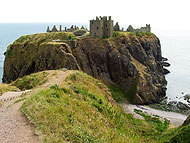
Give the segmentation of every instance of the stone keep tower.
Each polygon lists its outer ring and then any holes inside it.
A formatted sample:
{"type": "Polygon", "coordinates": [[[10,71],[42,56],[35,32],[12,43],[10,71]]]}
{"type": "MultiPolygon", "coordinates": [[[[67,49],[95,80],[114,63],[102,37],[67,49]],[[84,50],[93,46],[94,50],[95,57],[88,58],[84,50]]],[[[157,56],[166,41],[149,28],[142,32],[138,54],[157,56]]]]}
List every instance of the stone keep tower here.
{"type": "Polygon", "coordinates": [[[105,17],[96,17],[96,20],[92,19],[94,20],[90,20],[90,35],[94,37],[100,37],[98,38],[107,37],[112,37],[114,29],[113,31],[113,20],[112,20],[110,15],[107,19],[107,16],[103,16],[105,17]]]}

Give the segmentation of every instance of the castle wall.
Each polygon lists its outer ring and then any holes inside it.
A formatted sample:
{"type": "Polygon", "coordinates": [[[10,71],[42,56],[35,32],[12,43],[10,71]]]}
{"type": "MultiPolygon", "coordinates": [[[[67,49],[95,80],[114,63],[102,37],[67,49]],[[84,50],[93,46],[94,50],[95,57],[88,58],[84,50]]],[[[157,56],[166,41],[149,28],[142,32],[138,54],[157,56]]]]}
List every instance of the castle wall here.
{"type": "Polygon", "coordinates": [[[111,20],[111,15],[108,20],[106,16],[102,17],[99,17],[101,18],[96,17],[96,20],[90,20],[90,35],[94,37],[100,37],[98,38],[107,37],[112,37],[114,29],[113,31],[113,20],[111,20]]]}
{"type": "Polygon", "coordinates": [[[146,24],[146,27],[143,27],[135,29],[130,25],[129,26],[127,30],[128,32],[132,32],[136,33],[141,32],[146,33],[147,32],[151,32],[151,29],[150,24],[146,24]]]}
{"type": "Polygon", "coordinates": [[[102,38],[103,36],[103,30],[104,24],[103,26],[103,21],[99,20],[91,20],[90,23],[90,35],[94,37],[97,37],[102,38]]]}
{"type": "Polygon", "coordinates": [[[108,37],[112,37],[113,33],[113,20],[106,20],[108,21],[104,21],[104,35],[102,36],[108,37]]]}

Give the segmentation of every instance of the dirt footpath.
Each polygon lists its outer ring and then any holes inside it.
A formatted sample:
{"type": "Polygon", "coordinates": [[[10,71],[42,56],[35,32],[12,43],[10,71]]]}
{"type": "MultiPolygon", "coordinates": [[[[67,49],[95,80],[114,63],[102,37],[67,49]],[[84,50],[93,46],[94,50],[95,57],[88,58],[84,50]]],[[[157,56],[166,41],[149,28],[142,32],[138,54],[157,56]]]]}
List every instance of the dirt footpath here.
{"type": "Polygon", "coordinates": [[[48,81],[39,87],[34,89],[25,91],[17,92],[7,92],[0,96],[0,143],[40,143],[43,141],[42,140],[39,136],[35,134],[35,129],[34,125],[32,125],[21,111],[19,111],[20,106],[22,105],[23,101],[14,104],[14,102],[18,100],[21,95],[26,93],[28,95],[24,96],[27,97],[41,89],[50,87],[52,85],[57,84],[59,85],[67,76],[68,75],[72,73],[72,71],[57,71],[55,75],[53,75],[56,71],[48,71],[52,76],[48,77],[48,81]]]}
{"type": "Polygon", "coordinates": [[[40,143],[41,141],[41,139],[36,135],[34,131],[35,131],[34,127],[32,126],[23,114],[23,113],[19,111],[19,109],[22,103],[12,104],[18,99],[14,99],[10,101],[6,101],[0,108],[0,142],[3,143],[40,143]]]}

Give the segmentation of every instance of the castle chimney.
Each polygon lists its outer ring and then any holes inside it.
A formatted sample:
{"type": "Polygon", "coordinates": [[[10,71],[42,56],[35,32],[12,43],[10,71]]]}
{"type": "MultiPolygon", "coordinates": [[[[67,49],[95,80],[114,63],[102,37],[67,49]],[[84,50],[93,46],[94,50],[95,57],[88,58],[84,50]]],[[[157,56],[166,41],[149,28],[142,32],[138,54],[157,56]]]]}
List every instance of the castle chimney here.
{"type": "Polygon", "coordinates": [[[62,25],[60,25],[60,33],[62,30],[62,25]]]}
{"type": "Polygon", "coordinates": [[[56,25],[54,25],[52,31],[53,32],[57,32],[58,30],[57,31],[56,25]]]}
{"type": "Polygon", "coordinates": [[[67,28],[65,26],[65,32],[67,32],[67,28]]]}
{"type": "Polygon", "coordinates": [[[47,28],[47,32],[51,32],[49,26],[47,28]]]}
{"type": "Polygon", "coordinates": [[[111,16],[109,16],[109,20],[111,20],[111,16]]]}

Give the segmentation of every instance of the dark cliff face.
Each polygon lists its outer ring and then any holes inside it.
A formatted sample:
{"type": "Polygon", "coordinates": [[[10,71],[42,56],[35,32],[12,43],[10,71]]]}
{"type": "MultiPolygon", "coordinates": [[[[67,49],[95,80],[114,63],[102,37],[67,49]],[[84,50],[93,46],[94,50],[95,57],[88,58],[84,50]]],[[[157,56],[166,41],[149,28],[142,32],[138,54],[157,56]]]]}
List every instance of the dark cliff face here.
{"type": "Polygon", "coordinates": [[[135,36],[130,34],[128,35],[121,35],[114,38],[105,39],[91,38],[86,38],[78,40],[77,45],[73,46],[66,41],[66,43],[46,42],[42,43],[38,42],[38,43],[28,41],[20,44],[18,43],[14,43],[10,45],[6,53],[4,68],[3,82],[8,83],[18,78],[31,73],[49,69],[57,69],[64,68],[77,70],[81,70],[97,78],[105,81],[114,83],[124,90],[130,98],[132,103],[141,104],[146,104],[158,102],[161,97],[165,96],[166,82],[163,72],[163,68],[161,65],[162,56],[161,55],[161,48],[159,39],[155,35],[143,36],[135,36]]]}

